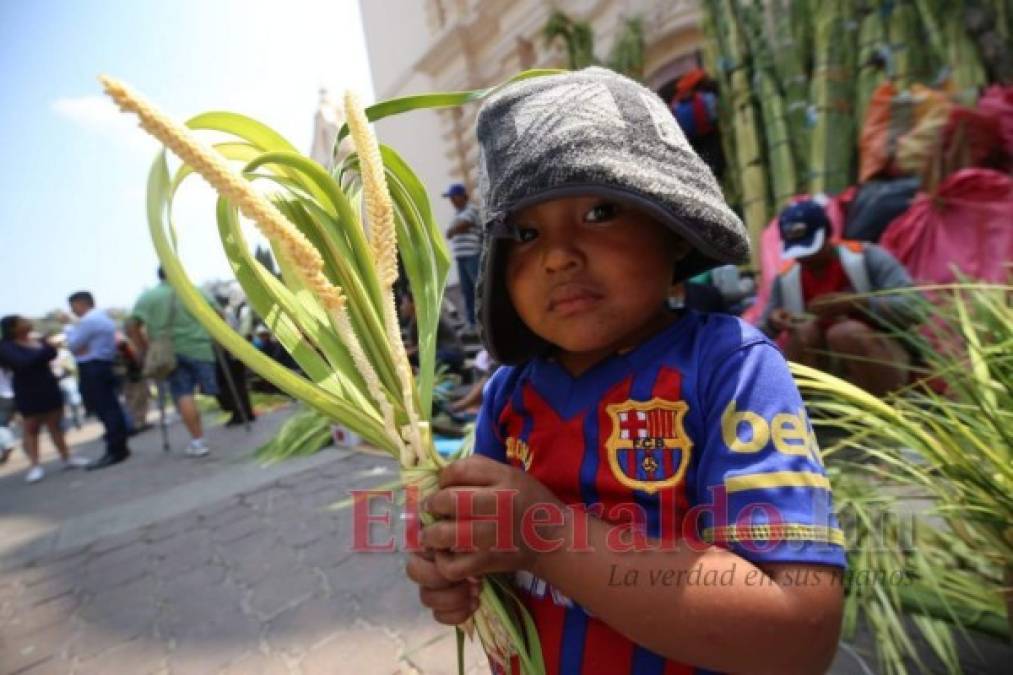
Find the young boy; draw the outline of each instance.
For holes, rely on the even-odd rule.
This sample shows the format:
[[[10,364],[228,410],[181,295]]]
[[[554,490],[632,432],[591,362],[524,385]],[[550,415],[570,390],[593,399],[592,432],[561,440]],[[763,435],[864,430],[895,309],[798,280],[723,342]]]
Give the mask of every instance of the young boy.
[[[749,249],[743,225],[725,204],[710,172],[690,148],[666,107],[650,90],[607,70],[593,68],[564,75],[529,79],[505,88],[483,106],[477,122],[487,238],[479,311],[484,341],[493,358],[504,364],[488,384],[478,423],[475,456],[448,466],[425,508],[442,518],[421,532],[426,553],[410,555],[407,574],[421,586],[421,600],[442,623],[459,624],[476,609],[477,577],[493,572],[513,572],[521,598],[537,624],[547,674],[693,673],[708,670],[760,673],[813,673],[825,671],[835,651],[842,610],[843,536],[830,510],[829,487],[801,400],[781,354],[761,333],[730,317],[667,310],[669,286],[716,265],[743,261]]]

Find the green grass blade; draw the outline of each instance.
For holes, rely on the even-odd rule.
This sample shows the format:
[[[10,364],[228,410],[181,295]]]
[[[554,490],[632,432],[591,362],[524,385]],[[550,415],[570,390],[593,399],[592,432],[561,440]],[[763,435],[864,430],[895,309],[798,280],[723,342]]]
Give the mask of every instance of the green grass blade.
[[[284,391],[333,418],[342,421],[373,444],[390,452],[394,452],[380,422],[363,411],[304,378],[295,374],[260,352],[229,326],[195,289],[176,255],[167,233],[171,228],[168,218],[170,177],[164,151],[158,154],[150,172],[147,191],[147,206],[149,229],[158,256],[169,281],[176,290],[181,303],[208,331],[212,337],[259,375],[272,382]]]

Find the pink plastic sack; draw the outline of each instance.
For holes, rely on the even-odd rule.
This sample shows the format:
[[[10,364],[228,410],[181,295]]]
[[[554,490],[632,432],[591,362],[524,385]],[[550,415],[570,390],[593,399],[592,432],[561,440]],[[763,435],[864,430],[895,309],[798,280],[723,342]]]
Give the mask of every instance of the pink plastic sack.
[[[907,269],[917,283],[948,283],[955,280],[955,270],[973,279],[1003,283],[1008,281],[1011,270],[1006,268],[1013,260],[1013,178],[992,169],[969,168],[955,172],[943,181],[934,195],[919,193],[909,209],[890,223],[879,243],[894,255]]]
[[[756,302],[742,314],[742,319],[755,325],[759,320],[769,298],[773,281],[782,267],[781,244],[777,215],[765,227],[761,235],[759,257],[761,267]],[[834,238],[842,237],[847,206],[853,199],[857,191],[856,187],[850,187],[835,197],[831,197],[826,205],[825,210],[833,228]],[[790,198],[790,204],[809,199],[810,195],[802,194]]]
[[[1000,134],[1002,138],[1005,151],[1008,155],[1013,156],[1013,85],[1006,86],[994,85],[987,89],[978,102],[978,110],[984,113],[995,116],[999,121]]]

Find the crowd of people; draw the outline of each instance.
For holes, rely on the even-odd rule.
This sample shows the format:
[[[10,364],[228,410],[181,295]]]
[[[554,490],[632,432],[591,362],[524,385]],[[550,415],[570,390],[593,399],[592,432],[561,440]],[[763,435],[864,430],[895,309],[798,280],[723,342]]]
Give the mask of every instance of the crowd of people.
[[[250,398],[251,379],[242,363],[215,344],[210,335],[182,305],[160,268],[158,284],[140,295],[121,327],[87,290],[72,293],[67,300],[72,318],[62,329],[42,336],[28,317],[12,314],[0,319],[0,463],[6,462],[19,443],[15,429],[20,427],[20,444],[30,465],[24,479],[33,484],[46,476],[39,453],[39,436],[45,428],[66,468],[105,469],[130,458],[129,438],[154,427],[150,420],[154,390],[164,416],[163,393],[170,398],[191,438],[182,451],[187,457],[203,457],[209,453],[196,394],[215,396],[221,409],[231,414],[225,426],[247,425],[257,419]],[[295,368],[295,363],[264,326],[255,326],[242,293],[216,299],[205,292],[205,300],[261,350],[284,365]],[[64,435],[70,425],[80,429],[85,416],[93,416],[104,429],[104,453],[93,461],[73,454]]]

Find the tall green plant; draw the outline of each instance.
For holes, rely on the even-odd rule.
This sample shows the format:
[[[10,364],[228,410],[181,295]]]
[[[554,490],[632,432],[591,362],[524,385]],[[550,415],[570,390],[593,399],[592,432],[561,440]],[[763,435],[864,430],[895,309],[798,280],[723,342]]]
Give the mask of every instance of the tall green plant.
[[[792,363],[793,372],[817,424],[828,423],[845,435],[826,450],[831,467],[836,453],[857,454],[858,460],[842,464],[841,475],[852,481],[860,480],[877,492],[915,493],[930,498],[929,515],[944,526],[935,530],[923,519],[922,530],[928,532],[914,558],[906,556],[907,564],[913,561],[922,584],[913,590],[858,596],[860,609],[872,623],[881,657],[891,672],[903,672],[905,659],[919,660],[912,641],[901,633],[901,610],[1000,636],[1008,635],[1008,626],[1001,620],[1013,562],[1013,313],[1009,301],[1013,286],[962,284],[909,290],[911,300],[928,318],[920,330],[897,333],[925,363],[917,368],[920,378],[908,388],[881,399],[821,371]],[[947,633],[938,626],[919,625],[930,644],[943,661],[950,661]],[[884,563],[878,559],[857,559],[859,569]],[[842,499],[835,482],[835,497]]]
[[[602,61],[595,53],[595,37],[593,29],[589,23],[575,20],[559,9],[553,11],[542,30],[542,35],[547,46],[561,40],[567,52],[567,66],[571,71],[594,65],[605,65],[615,71],[637,80],[642,79],[645,60],[645,45],[642,21],[639,17],[629,17],[624,19],[606,59]]]

